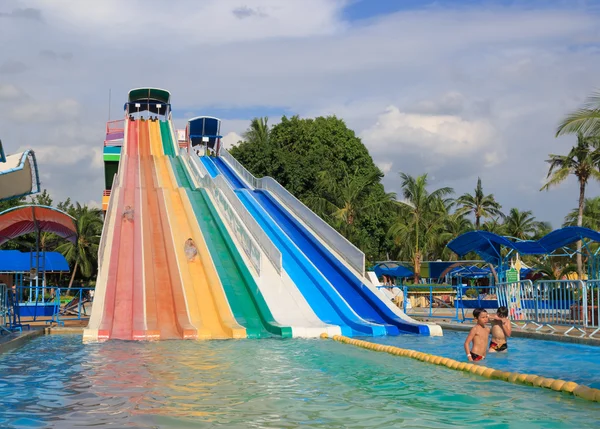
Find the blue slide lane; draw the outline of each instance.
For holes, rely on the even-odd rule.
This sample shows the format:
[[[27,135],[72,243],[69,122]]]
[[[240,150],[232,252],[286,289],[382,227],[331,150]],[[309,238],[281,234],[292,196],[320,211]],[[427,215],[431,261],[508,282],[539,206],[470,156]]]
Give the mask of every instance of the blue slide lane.
[[[340,326],[344,335],[369,335],[378,336],[387,334],[384,326],[366,321],[357,316],[347,303],[297,247],[293,242],[278,226],[256,199],[255,193],[245,188],[244,184],[218,159],[203,157],[202,163],[216,163],[219,169],[236,189],[236,193],[242,202],[276,246],[282,254],[283,267],[309,304],[315,313],[323,322]]]
[[[341,326],[342,335],[371,335],[376,336],[385,334],[385,327],[378,325],[372,325],[360,319],[349,309],[347,304],[331,287],[318,271],[297,248],[291,240],[283,233],[267,213],[253,197],[252,192],[246,189],[237,189],[236,193],[244,205],[277,247],[282,254],[282,264],[284,269],[305,298],[319,319],[326,323]]]
[[[200,159],[202,163],[205,167],[212,178],[216,177],[218,175],[218,171],[214,163],[210,161],[208,157],[204,156],[201,156]],[[193,153],[191,156],[195,156]]]
[[[260,190],[256,190],[252,192],[255,198],[261,205],[276,221],[278,225],[316,267],[361,318],[367,321],[385,326],[389,335],[398,335],[400,331],[429,335],[428,328],[423,325],[412,324],[398,317],[371,289],[364,285],[356,276],[297,220],[291,215],[267,192]],[[216,164],[226,177],[234,176],[236,184],[241,184],[235,174],[223,160],[216,158]]]

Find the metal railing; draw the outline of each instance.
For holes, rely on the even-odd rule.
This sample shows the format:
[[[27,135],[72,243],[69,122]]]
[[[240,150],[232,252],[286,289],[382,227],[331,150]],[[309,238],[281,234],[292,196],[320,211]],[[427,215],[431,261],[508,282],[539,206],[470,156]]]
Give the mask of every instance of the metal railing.
[[[531,325],[536,332],[546,328],[552,332],[559,332],[558,327],[563,327],[560,331],[564,336],[576,332],[580,335],[594,338],[600,331],[599,309],[600,299],[600,280],[583,281],[579,280],[542,280],[533,282],[529,279],[517,282],[506,282],[491,286],[407,285],[402,287],[402,306],[406,314],[416,317],[439,318],[462,322],[470,317],[468,311],[478,307],[492,310],[502,306],[507,307],[512,325],[519,329],[525,329]]]
[[[533,283],[529,280],[511,283],[507,282],[498,284],[499,305],[506,306],[509,310],[509,316],[516,326],[524,330],[530,323],[536,326],[535,330],[540,331],[545,328],[549,329],[553,332],[557,331],[556,327],[560,326],[568,328],[562,334],[567,335],[576,330],[582,337],[587,335],[586,328],[590,327],[588,319],[588,288],[586,282],[579,280],[541,280]],[[522,321],[521,325],[515,324]]]
[[[106,124],[106,134],[114,133],[117,132],[124,131],[125,119],[118,119],[120,120],[116,120],[108,121]]]
[[[600,332],[600,280],[589,280],[586,282],[587,296],[587,314],[587,328],[597,328],[588,336],[593,337]]]
[[[25,285],[8,288],[4,285],[0,285],[0,300],[1,328],[3,332],[19,330],[24,326],[29,326],[28,323],[39,322],[50,324],[56,323],[63,326],[66,320],[84,320],[90,317],[88,310],[93,302],[94,288],[84,287],[64,287],[48,285],[40,286],[29,286]]]
[[[225,149],[220,150],[220,156],[226,160],[229,164],[247,184],[254,188],[260,188],[260,181],[251,173]]]
[[[8,290],[7,285],[2,283],[0,286],[0,334],[7,333],[11,333],[11,331],[5,327],[9,324],[10,311],[8,301]]]
[[[186,150],[180,149],[180,156],[189,162],[189,171],[195,178],[212,196],[219,206],[226,220],[258,272],[260,272],[260,248],[278,272],[281,273],[282,265],[282,258],[281,253],[239,199],[221,175],[213,179],[197,156],[190,156]]]
[[[364,277],[365,271],[365,256],[363,252],[354,245],[330,225],[316,214],[274,179],[268,176],[258,179],[254,176],[230,154],[227,150],[223,149],[220,154],[238,174],[243,180],[253,187],[269,191],[277,197],[299,218],[322,240],[330,247],[345,261],[360,274]]]

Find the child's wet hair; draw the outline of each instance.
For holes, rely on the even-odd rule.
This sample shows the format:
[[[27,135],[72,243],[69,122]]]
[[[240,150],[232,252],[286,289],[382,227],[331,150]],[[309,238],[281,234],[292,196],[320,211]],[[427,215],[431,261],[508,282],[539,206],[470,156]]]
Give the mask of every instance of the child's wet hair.
[[[508,317],[508,308],[504,306],[500,306],[497,311],[496,314],[498,316],[502,318]]]
[[[487,311],[483,308],[475,308],[473,311],[473,317],[476,319],[478,319],[482,312],[483,313],[487,313]]]

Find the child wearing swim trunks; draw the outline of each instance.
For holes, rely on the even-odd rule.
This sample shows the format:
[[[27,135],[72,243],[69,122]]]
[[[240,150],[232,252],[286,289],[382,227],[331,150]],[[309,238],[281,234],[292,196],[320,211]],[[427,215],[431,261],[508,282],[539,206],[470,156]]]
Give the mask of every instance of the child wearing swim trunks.
[[[464,346],[468,360],[471,361],[480,361],[484,359],[486,355],[488,337],[489,339],[490,329],[486,325],[488,322],[488,314],[486,310],[482,308],[476,308],[473,312],[476,324],[471,330],[465,341]],[[472,349],[470,346],[472,342]]]
[[[511,324],[508,318],[508,309],[504,305],[498,308],[496,315],[490,316],[491,324],[492,325],[491,329],[492,339],[489,348],[489,352],[501,352],[506,351],[508,347],[507,342],[507,338],[511,336],[512,330]]]

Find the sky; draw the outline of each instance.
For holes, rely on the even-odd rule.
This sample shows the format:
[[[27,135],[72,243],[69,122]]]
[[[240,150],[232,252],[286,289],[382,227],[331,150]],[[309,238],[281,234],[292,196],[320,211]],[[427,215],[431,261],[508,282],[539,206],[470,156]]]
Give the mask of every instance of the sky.
[[[573,136],[555,138],[556,125],[564,115],[582,104],[600,85],[600,1],[564,0],[517,1],[503,0],[175,0],[107,0],[90,2],[78,0],[3,0],[0,4],[0,133],[7,154],[30,148],[36,152],[42,184],[57,201],[67,197],[96,206],[101,201],[104,179],[102,152],[106,120],[121,118],[128,89],[149,86],[171,90],[175,123],[182,128],[186,119],[199,115],[220,116],[227,146],[237,142],[253,116],[267,116],[273,125],[285,114],[306,118],[334,114],[355,130],[384,174],[386,191],[400,193],[399,173],[428,174],[431,189],[450,185],[458,195],[473,191],[480,176],[485,193],[493,193],[506,212],[515,206],[559,227],[566,213],[577,205],[578,187],[573,178],[549,192],[540,192],[548,170],[546,162],[549,153],[566,154],[577,139]],[[599,196],[599,184],[591,184],[587,196]]]

